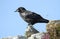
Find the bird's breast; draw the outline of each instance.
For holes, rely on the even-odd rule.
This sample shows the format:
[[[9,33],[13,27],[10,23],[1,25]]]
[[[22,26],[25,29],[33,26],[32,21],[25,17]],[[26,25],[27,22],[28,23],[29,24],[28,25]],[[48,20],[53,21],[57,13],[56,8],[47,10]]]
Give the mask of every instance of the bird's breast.
[[[26,15],[28,14],[24,13],[21,13],[20,15],[25,21],[26,19]]]

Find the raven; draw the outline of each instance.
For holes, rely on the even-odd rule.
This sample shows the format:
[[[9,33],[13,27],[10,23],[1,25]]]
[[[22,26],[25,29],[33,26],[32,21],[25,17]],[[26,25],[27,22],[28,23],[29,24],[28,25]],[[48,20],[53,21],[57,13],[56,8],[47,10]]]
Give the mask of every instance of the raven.
[[[20,15],[23,19],[25,21],[29,24],[27,25],[34,25],[36,23],[48,23],[50,21],[46,19],[45,19],[41,16],[40,15],[35,13],[36,12],[32,12],[27,10],[23,7],[19,7],[15,12],[19,12]]]

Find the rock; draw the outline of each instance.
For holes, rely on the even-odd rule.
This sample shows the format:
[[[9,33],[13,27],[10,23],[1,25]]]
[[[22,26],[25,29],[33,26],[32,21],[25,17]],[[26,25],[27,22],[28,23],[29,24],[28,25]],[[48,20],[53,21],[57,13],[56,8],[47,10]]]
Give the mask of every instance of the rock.
[[[0,39],[28,39],[24,36],[23,36],[17,35],[19,36],[11,36],[3,38]]]
[[[49,39],[50,37],[48,33],[37,33],[32,35],[30,35],[32,36],[27,39]]]
[[[53,20],[49,22],[46,27],[47,29],[47,31],[50,35],[50,39],[60,39],[60,20]]]
[[[33,34],[39,33],[39,31],[35,29],[32,25],[30,25],[26,28],[25,35],[27,38],[31,36]]]
[[[11,36],[3,38],[1,39],[49,39],[49,37],[50,37],[48,33],[35,33],[37,34],[32,34],[31,36],[27,38],[24,36],[19,36],[21,35],[15,36]]]

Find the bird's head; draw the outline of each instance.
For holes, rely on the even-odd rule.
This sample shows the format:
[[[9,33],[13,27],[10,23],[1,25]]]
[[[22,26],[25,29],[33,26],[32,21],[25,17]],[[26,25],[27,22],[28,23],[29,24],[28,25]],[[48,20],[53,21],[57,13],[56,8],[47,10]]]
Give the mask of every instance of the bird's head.
[[[26,11],[27,10],[23,7],[19,7],[15,12],[18,12],[22,13]]]

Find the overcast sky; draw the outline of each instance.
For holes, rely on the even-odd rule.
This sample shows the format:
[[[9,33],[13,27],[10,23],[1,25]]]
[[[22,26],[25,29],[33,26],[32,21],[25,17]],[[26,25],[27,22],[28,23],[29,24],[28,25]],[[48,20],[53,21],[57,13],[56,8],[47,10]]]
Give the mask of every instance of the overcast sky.
[[[60,0],[0,0],[0,39],[2,37],[13,36],[20,35],[24,35],[26,27],[27,27],[27,23],[19,16],[18,12],[14,12],[18,7],[22,7],[21,6],[26,8],[27,10],[35,12],[39,14],[43,17],[49,20],[59,20],[60,18]],[[33,26],[39,31],[42,32],[46,32],[46,23],[38,23]]]

